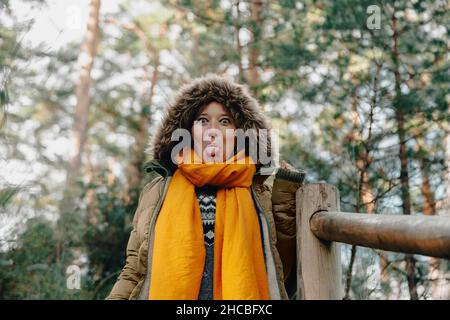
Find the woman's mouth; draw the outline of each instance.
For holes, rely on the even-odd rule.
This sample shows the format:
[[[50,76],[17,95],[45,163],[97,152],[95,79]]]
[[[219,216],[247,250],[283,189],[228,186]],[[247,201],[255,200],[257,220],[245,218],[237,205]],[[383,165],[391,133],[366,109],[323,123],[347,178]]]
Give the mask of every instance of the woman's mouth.
[[[207,151],[208,156],[213,157],[219,152],[219,147],[218,145],[214,143],[209,143],[205,148],[206,153]]]

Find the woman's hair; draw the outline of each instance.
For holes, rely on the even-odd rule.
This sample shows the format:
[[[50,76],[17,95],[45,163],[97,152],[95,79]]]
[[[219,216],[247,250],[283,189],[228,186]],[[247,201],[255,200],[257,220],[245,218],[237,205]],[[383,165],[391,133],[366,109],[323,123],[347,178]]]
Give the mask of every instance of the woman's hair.
[[[269,122],[257,100],[253,97],[246,85],[236,83],[228,79],[215,74],[207,74],[204,76],[194,79],[180,88],[173,104],[163,111],[163,119],[159,125],[147,151],[155,159],[164,162],[170,167],[176,168],[171,159],[171,152],[173,148],[178,142],[171,139],[173,130],[180,128],[191,130],[192,124],[201,108],[212,102],[216,102],[221,104],[229,110],[235,122],[236,127],[245,131],[249,129],[265,129],[270,130]],[[259,135],[255,138],[258,140],[262,139],[268,155],[272,156],[270,139],[270,135]]]

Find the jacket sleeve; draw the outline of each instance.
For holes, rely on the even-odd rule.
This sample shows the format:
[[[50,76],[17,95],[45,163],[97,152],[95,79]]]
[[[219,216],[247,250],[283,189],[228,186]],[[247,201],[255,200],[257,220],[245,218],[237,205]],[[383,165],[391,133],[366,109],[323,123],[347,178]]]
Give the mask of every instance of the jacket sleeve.
[[[133,218],[133,228],[130,234],[126,250],[126,262],[113,287],[110,293],[106,298],[106,300],[128,300],[131,293],[139,281],[140,276],[137,270],[138,260],[138,254],[140,245],[137,233],[137,224],[142,205],[142,197],[146,188],[140,194],[138,206]]]
[[[272,191],[272,200],[273,212],[277,233],[277,247],[283,266],[284,281],[285,283],[293,269],[295,273],[296,250],[296,192],[303,184],[305,173],[304,171],[295,171],[279,168],[275,176]]]

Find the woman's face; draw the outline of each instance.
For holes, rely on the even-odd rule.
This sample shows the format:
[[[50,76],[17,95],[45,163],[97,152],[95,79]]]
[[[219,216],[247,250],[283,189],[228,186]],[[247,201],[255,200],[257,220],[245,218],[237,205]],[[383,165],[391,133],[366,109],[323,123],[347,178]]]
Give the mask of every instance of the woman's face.
[[[234,132],[236,128],[234,119],[228,109],[221,104],[216,102],[211,102],[203,107],[199,112],[194,120],[191,130],[193,134],[194,144],[194,149],[198,155],[202,155],[203,162],[224,162],[232,155],[236,141]]]

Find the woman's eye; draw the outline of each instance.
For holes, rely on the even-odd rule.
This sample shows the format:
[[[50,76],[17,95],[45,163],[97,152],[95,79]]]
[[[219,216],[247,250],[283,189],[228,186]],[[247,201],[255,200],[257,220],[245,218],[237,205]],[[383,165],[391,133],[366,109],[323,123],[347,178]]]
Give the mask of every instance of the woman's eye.
[[[206,122],[208,120],[206,118],[202,117],[203,118],[198,118],[196,121],[202,124]],[[206,121],[203,121],[204,120]]]
[[[223,124],[227,125],[231,123],[231,121],[227,118],[225,118],[221,120]]]

